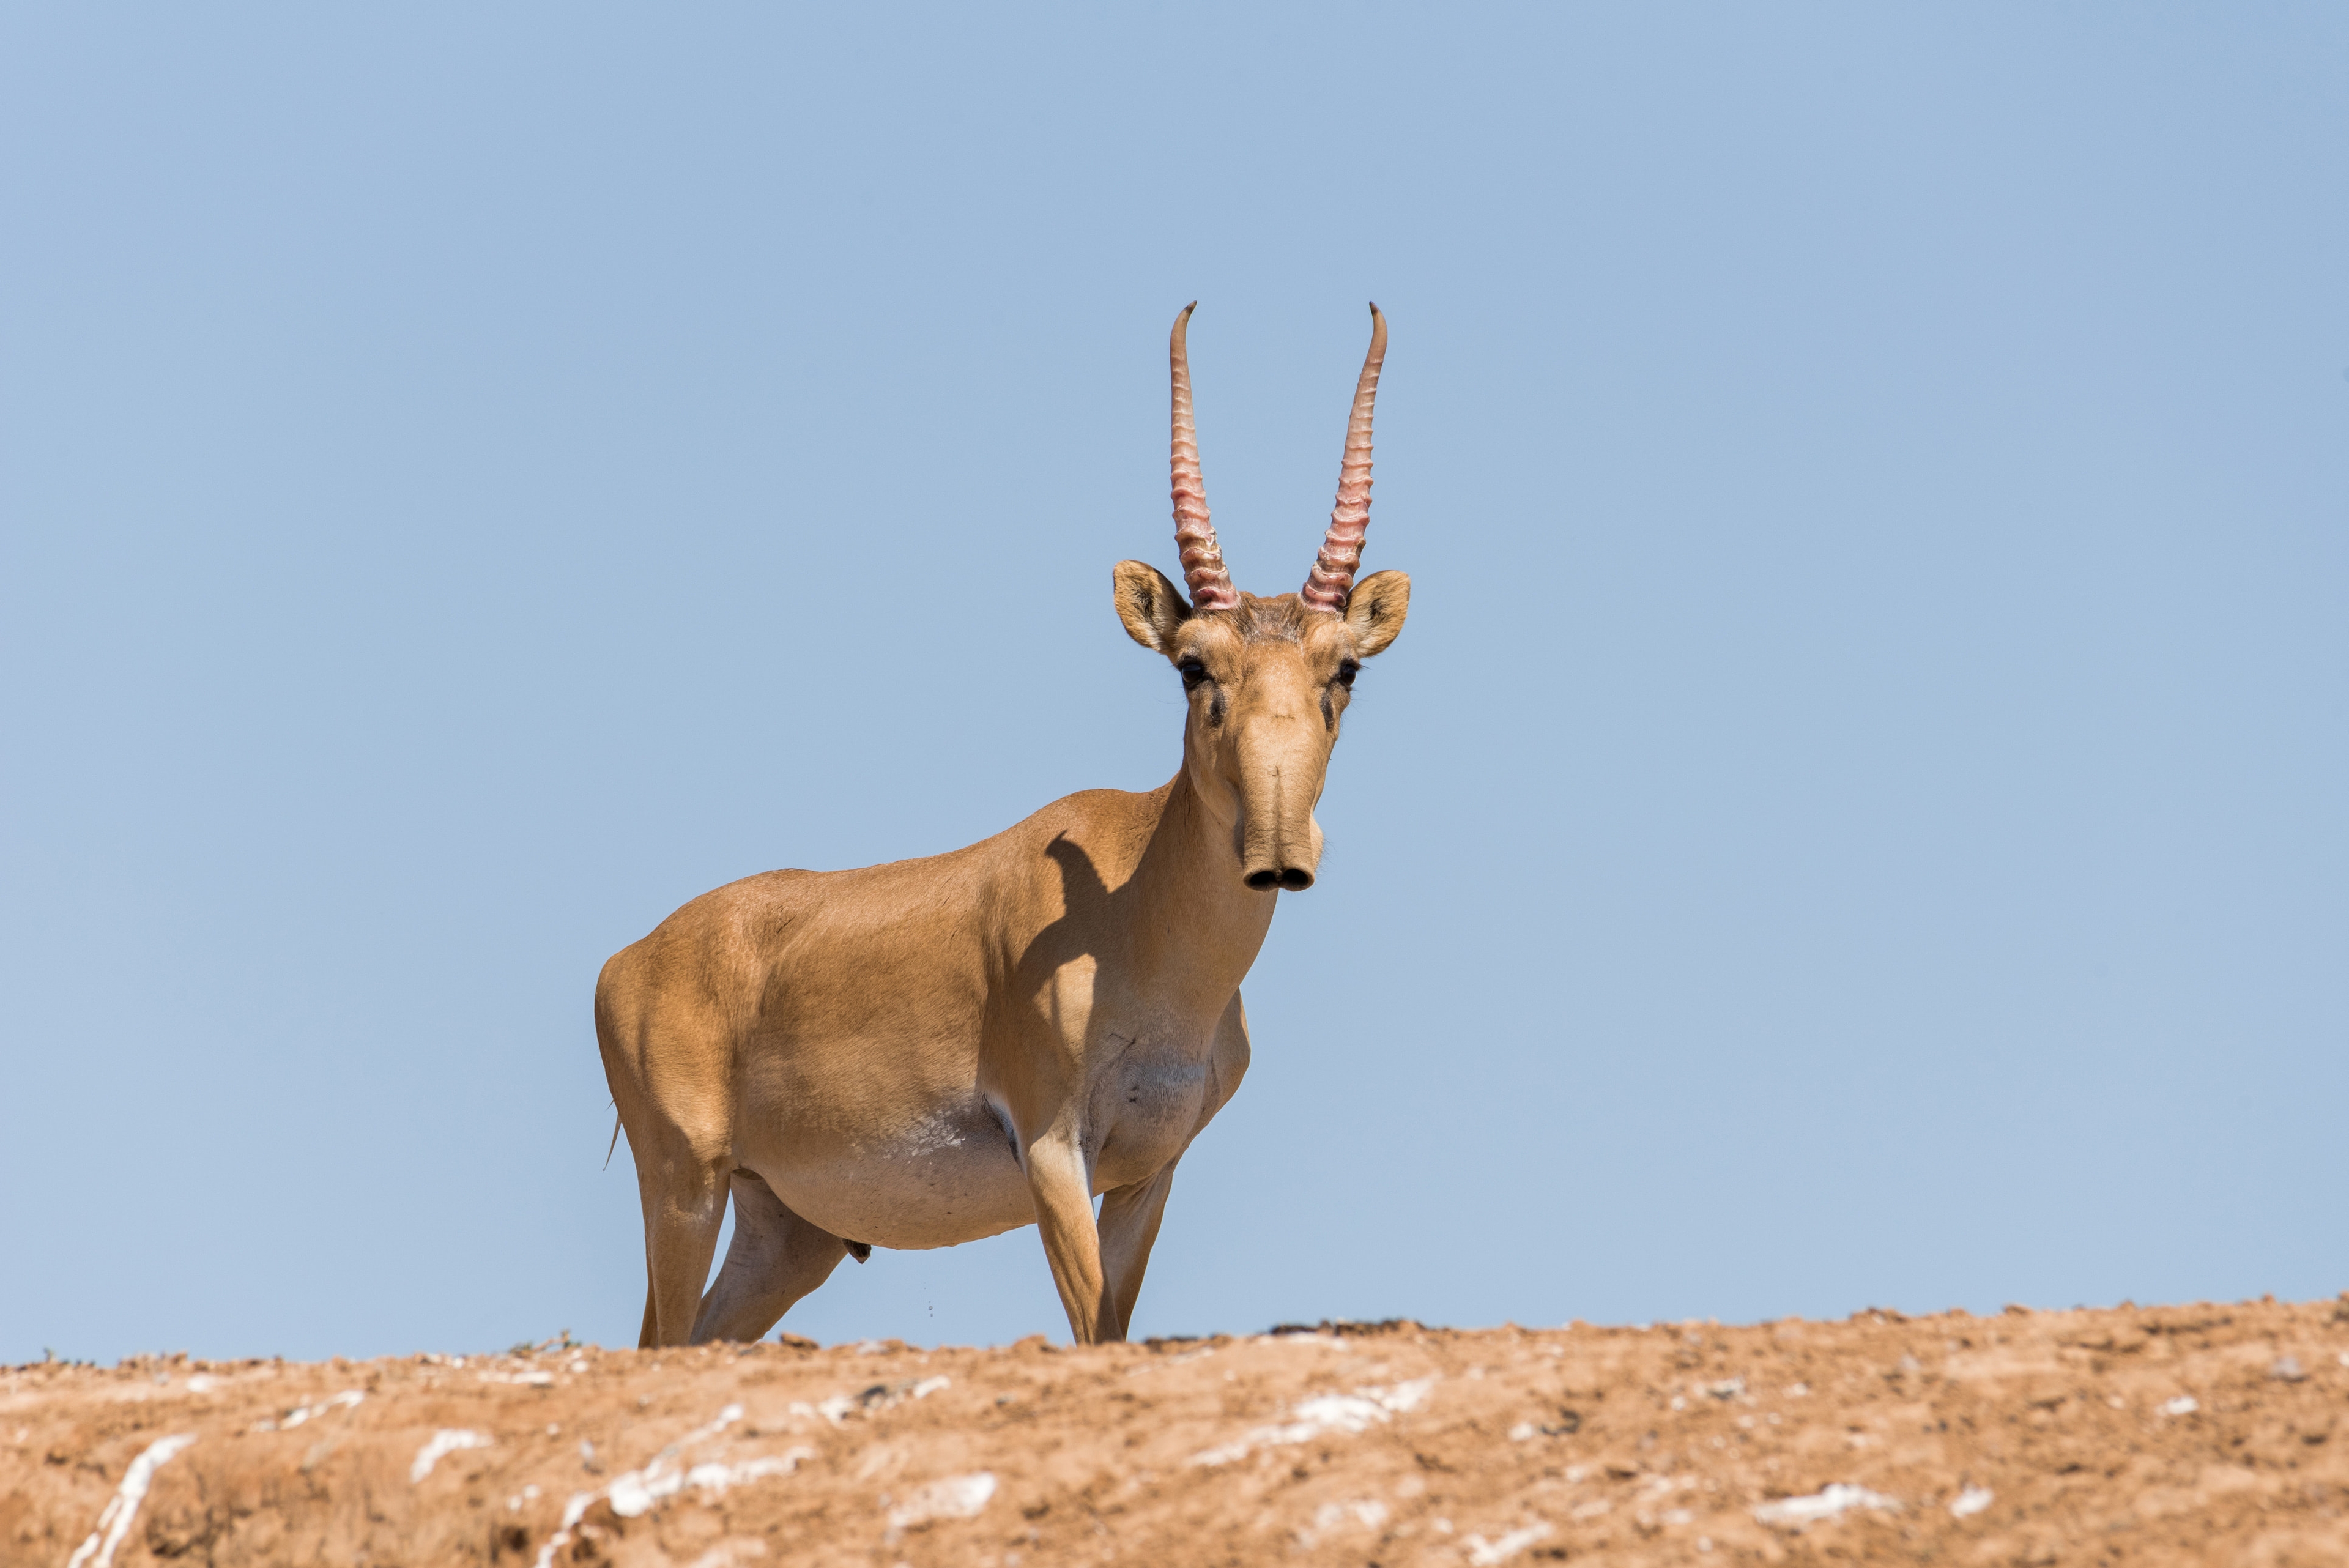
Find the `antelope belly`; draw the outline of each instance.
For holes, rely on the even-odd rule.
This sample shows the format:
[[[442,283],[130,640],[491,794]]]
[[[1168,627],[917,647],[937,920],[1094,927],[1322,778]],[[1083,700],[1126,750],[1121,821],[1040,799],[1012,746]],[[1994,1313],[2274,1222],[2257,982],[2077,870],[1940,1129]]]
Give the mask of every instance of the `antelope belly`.
[[[982,1104],[972,1110],[936,1113],[903,1126],[857,1136],[820,1155],[803,1147],[750,1163],[794,1212],[843,1239],[894,1250],[925,1250],[977,1240],[1032,1222],[1034,1214],[1027,1179],[1001,1127]]]

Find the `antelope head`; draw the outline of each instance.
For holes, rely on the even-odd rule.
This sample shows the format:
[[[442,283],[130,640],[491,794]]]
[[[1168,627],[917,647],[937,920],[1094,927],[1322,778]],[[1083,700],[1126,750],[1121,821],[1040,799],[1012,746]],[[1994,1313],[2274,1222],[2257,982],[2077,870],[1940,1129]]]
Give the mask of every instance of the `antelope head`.
[[[1384,570],[1355,582],[1371,500],[1372,409],[1386,342],[1386,324],[1373,304],[1371,342],[1359,379],[1346,440],[1335,508],[1315,565],[1299,591],[1265,598],[1237,591],[1222,558],[1204,496],[1194,422],[1185,332],[1195,304],[1179,314],[1171,333],[1172,417],[1171,462],[1175,533],[1189,594],[1144,562],[1124,561],[1114,571],[1116,610],[1133,639],[1172,662],[1188,696],[1184,773],[1210,819],[1229,832],[1236,875],[1258,892],[1310,888],[1322,853],[1322,833],[1312,815],[1360,667],[1394,641],[1405,620],[1411,583],[1403,573]]]

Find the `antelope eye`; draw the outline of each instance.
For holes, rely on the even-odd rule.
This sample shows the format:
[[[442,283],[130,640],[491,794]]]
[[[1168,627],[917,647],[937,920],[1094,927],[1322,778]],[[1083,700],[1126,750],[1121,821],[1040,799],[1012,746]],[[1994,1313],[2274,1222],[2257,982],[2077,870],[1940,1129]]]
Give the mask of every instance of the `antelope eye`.
[[[1357,661],[1350,659],[1341,661],[1335,677],[1337,683],[1350,691],[1361,667]]]
[[[1176,666],[1186,691],[1195,690],[1209,678],[1203,663],[1195,659],[1186,659]]]

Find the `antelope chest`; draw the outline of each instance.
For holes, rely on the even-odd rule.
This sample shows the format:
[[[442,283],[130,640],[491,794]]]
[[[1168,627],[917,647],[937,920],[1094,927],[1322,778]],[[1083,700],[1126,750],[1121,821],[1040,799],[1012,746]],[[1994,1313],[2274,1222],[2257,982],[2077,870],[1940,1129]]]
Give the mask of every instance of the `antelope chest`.
[[[1095,1078],[1088,1107],[1088,1141],[1095,1152],[1093,1185],[1096,1192],[1143,1180],[1180,1154],[1199,1120],[1206,1096],[1210,1050],[1205,1043],[1189,1048],[1157,1044],[1145,1035],[1130,1038],[1111,1034],[1106,1039],[1117,1050]]]

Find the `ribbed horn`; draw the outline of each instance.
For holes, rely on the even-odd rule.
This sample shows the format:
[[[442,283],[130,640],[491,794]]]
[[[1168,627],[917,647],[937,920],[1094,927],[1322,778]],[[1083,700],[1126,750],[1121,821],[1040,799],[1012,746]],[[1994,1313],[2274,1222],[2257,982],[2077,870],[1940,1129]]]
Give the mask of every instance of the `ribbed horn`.
[[[1240,601],[1221,556],[1205,497],[1197,452],[1186,348],[1186,324],[1196,305],[1195,300],[1179,313],[1169,337],[1172,389],[1172,432],[1170,456],[1175,536],[1194,609],[1198,612],[1236,608]]]
[[[1345,611],[1360,563],[1371,503],[1373,404],[1387,340],[1386,324],[1374,301],[1370,306],[1373,321],[1371,340],[1360,377],[1350,415],[1335,506],[1318,558],[1299,595],[1309,607],[1339,615]]]

